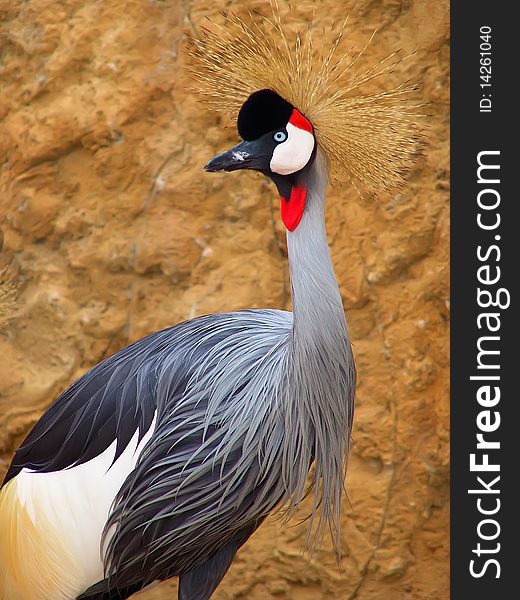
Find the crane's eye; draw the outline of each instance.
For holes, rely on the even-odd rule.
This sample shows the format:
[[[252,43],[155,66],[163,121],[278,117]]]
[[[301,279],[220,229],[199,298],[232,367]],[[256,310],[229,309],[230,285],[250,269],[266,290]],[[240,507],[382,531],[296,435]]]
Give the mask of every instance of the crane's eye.
[[[283,131],[278,131],[273,134],[273,138],[276,142],[280,143],[284,142],[287,138],[287,134]]]

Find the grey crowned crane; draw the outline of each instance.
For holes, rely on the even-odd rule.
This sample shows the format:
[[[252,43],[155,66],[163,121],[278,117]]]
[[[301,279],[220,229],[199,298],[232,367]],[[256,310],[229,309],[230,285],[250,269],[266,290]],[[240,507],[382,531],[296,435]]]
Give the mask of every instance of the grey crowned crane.
[[[178,576],[180,600],[207,600],[229,568],[238,550],[271,512],[282,509],[288,518],[311,492],[310,543],[316,545],[328,529],[337,549],[339,542],[340,510],[353,417],[355,369],[341,298],[329,254],[325,228],[325,196],[330,173],[337,182],[347,179],[374,193],[398,186],[411,166],[416,146],[416,127],[403,101],[411,88],[402,86],[383,92],[363,94],[360,87],[387,72],[396,61],[388,60],[353,76],[354,55],[333,58],[342,31],[327,53],[313,47],[311,31],[291,41],[284,33],[276,10],[273,19],[247,23],[231,14],[222,28],[209,28],[200,39],[190,42],[198,76],[211,102],[227,115],[236,115],[242,143],[210,160],[204,169],[209,172],[254,169],[272,179],[281,197],[281,216],[287,230],[293,312],[278,310],[246,310],[198,317],[145,337],[104,360],[70,386],[39,419],[15,454],[0,491],[0,600],[122,600],[151,584]]]

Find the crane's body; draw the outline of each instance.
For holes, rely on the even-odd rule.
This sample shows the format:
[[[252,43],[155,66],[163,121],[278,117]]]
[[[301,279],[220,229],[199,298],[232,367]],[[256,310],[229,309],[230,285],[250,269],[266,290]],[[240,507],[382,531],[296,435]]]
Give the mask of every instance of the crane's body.
[[[288,502],[297,506],[305,493],[308,470],[315,460],[317,484],[331,512],[342,493],[342,476],[352,416],[355,373],[340,294],[331,265],[325,232],[324,215],[327,165],[321,154],[304,176],[308,189],[307,209],[297,230],[288,233],[294,311],[252,310],[203,316],[148,336],[102,362],[71,386],[39,421],[16,454],[6,478],[0,506],[1,531],[7,531],[10,555],[21,561],[7,576],[5,599],[72,600],[94,585],[84,598],[121,598],[154,582],[180,575],[180,598],[194,600],[208,598],[228,568],[236,552],[274,507]],[[19,524],[28,517],[32,524],[30,537]],[[331,421],[321,408],[325,405],[334,409],[335,418]]]
[[[212,159],[204,168],[208,171],[258,170],[274,182],[281,196],[281,216],[287,232],[293,311],[251,310],[203,316],[153,334],[125,348],[93,368],[66,390],[39,420],[15,454],[0,492],[0,600],[122,600],[156,582],[179,576],[179,600],[208,600],[230,565],[237,550],[273,510],[283,509],[289,518],[310,492],[310,542],[318,544],[324,531],[330,530],[335,548],[339,546],[340,510],[353,417],[355,370],[341,298],[331,262],[325,228],[325,202],[329,173],[353,177],[368,189],[389,188],[402,180],[415,144],[413,123],[399,107],[405,89],[401,86],[384,93],[352,97],[359,86],[388,70],[371,68],[343,89],[343,75],[349,67],[331,60],[342,33],[327,54],[317,54],[298,37],[290,47],[279,24],[262,21],[252,29],[235,16],[229,16],[230,30],[223,29],[194,45],[213,99],[225,111],[238,110],[237,123],[242,142]]]

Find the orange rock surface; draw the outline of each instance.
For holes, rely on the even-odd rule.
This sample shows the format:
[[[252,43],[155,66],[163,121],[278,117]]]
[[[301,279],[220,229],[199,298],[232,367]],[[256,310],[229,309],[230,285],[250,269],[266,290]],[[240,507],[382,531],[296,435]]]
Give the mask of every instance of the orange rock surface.
[[[238,141],[235,129],[222,127],[220,117],[201,104],[193,92],[185,49],[185,32],[196,30],[220,9],[241,6],[225,0],[0,1],[0,268],[7,264],[18,285],[17,313],[0,333],[0,477],[19,441],[61,390],[98,361],[149,332],[204,313],[255,307],[290,307],[287,263],[275,187],[258,174],[208,175],[201,166],[216,153]],[[376,28],[379,32],[364,54],[367,60],[378,60],[399,48],[414,55],[388,77],[390,84],[409,79],[420,82],[419,100],[429,115],[425,155],[404,191],[384,201],[361,199],[352,188],[330,188],[327,215],[331,251],[343,298],[359,372],[354,437],[343,514],[343,564],[341,573],[328,544],[314,561],[304,554],[306,525],[268,520],[244,547],[214,597],[218,600],[428,600],[448,598],[449,453],[448,434],[449,205],[448,71],[449,45],[448,3],[419,0],[360,0],[353,9],[347,36],[361,48]],[[329,28],[351,10],[352,4],[336,0],[302,0],[294,5],[288,21]],[[140,596],[144,600],[171,599],[176,582],[168,582]],[[246,7],[266,11],[266,1],[252,0]]]

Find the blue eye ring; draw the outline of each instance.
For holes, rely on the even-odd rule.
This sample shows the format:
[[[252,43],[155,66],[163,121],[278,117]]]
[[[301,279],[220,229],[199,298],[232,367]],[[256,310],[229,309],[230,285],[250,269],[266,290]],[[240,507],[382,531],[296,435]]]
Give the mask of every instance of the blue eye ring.
[[[278,143],[281,143],[287,140],[287,135],[285,131],[281,130],[280,131],[276,131],[273,135],[273,139]]]

